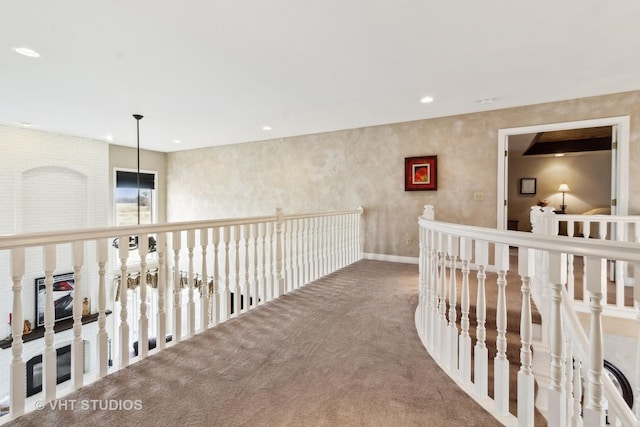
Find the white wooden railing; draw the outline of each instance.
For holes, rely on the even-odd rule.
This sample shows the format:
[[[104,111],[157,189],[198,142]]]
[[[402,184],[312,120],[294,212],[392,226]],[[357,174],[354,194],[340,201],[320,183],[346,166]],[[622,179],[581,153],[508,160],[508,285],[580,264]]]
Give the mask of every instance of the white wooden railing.
[[[296,215],[286,215],[279,209],[271,216],[151,225],[0,236],[0,263],[6,261],[5,270],[10,271],[13,298],[11,312],[10,413],[0,418],[2,424],[34,409],[35,400],[48,402],[65,393],[104,376],[150,354],[148,339],[150,335],[158,337],[156,351],[284,294],[361,259],[361,217],[363,208],[354,210]],[[34,269],[45,278],[46,291],[44,336],[41,340],[43,367],[42,393],[25,399],[25,361],[23,357],[23,320],[34,320],[24,302],[33,282],[33,262],[42,263]],[[54,274],[61,271],[74,271],[73,328],[71,371],[71,387],[62,390],[56,384],[56,340],[53,292]],[[98,314],[94,373],[87,375],[83,366],[83,339],[87,339],[82,316],[82,297],[95,294]],[[139,318],[131,319],[126,296],[133,275],[139,294]],[[146,272],[152,268],[157,271],[157,288],[149,297]],[[133,325],[138,331],[139,357],[132,357],[130,329]],[[110,368],[109,342],[112,338],[117,343],[116,364]],[[149,328],[148,306],[152,306],[157,314],[154,331]],[[111,326],[106,321],[110,310],[119,317]],[[147,243],[151,236],[156,242],[150,251]],[[119,290],[110,289],[114,277]],[[168,344],[164,338],[172,334],[173,343]],[[116,237],[118,241],[117,250],[112,246]],[[180,287],[186,277],[186,290]]]
[[[555,215],[552,208],[545,208],[531,207],[531,217],[534,233],[553,235],[566,235],[578,238],[640,243],[640,216],[583,215]],[[611,259],[607,270],[609,278],[614,285],[610,292],[603,294],[603,309],[605,314],[623,317],[634,317],[633,304],[629,301],[625,302],[625,286],[627,290],[632,284],[632,278],[629,273],[629,266],[624,262],[615,263]],[[574,270],[584,267],[568,253],[568,264],[567,291],[570,297],[576,299],[576,310],[586,311],[589,304],[585,281],[576,284]],[[580,302],[577,297],[582,297]]]
[[[636,320],[640,322],[640,284],[636,278],[640,272],[640,247],[637,243],[542,235],[482,228],[434,221],[433,207],[427,206],[419,219],[420,245],[419,303],[416,313],[416,325],[424,346],[444,370],[469,394],[506,425],[532,426],[539,413],[535,412],[535,382],[541,387],[546,387],[546,419],[550,426],[602,426],[607,421],[613,425],[638,426],[640,415],[637,402],[635,415],[614,388],[612,382],[603,372],[602,300],[607,286],[607,267],[610,262],[627,263],[629,279],[633,280]],[[516,269],[520,283],[520,361],[509,360],[507,350],[507,274],[511,268]],[[577,320],[573,302],[567,297],[568,256],[581,257],[584,263],[585,291],[588,295],[590,326],[588,334]],[[542,316],[542,335],[534,338],[548,345],[547,382],[538,381],[532,369],[532,345],[534,340],[532,318],[532,297]],[[487,324],[486,291],[491,285],[497,290],[496,326]],[[493,364],[493,397],[489,397],[490,365],[486,336],[489,328],[495,328],[493,335],[497,336]],[[517,410],[509,410],[509,381],[513,373],[512,362],[517,365]],[[476,325],[470,325],[470,303],[476,301]],[[459,294],[461,319],[458,326],[455,310]],[[475,345],[470,334],[475,326]]]

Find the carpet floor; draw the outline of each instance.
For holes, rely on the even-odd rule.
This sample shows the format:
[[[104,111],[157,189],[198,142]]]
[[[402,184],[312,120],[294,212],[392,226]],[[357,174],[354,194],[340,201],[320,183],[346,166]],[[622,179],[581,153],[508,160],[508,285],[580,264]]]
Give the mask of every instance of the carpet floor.
[[[414,316],[417,303],[418,270],[416,265],[363,260],[184,341],[68,395],[63,400],[76,402],[74,409],[53,410],[49,407],[20,417],[9,425],[26,426],[63,425],[101,426],[106,425],[179,426],[497,426],[498,422],[456,386],[431,358],[423,347],[415,329]],[[137,410],[86,410],[78,407],[83,400],[139,401]]]

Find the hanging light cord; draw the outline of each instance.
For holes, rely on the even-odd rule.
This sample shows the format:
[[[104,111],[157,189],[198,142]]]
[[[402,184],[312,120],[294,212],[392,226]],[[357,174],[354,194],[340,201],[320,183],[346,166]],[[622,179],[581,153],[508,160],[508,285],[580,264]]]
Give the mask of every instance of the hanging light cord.
[[[139,114],[135,114],[132,116],[136,119],[137,129],[137,187],[137,222],[140,226],[140,140],[139,121],[144,117]]]

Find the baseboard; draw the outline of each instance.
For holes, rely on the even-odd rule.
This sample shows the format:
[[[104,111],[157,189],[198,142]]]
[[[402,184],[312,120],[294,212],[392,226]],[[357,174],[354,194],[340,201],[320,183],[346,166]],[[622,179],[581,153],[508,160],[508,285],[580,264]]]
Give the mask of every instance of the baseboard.
[[[405,263],[412,264],[418,264],[420,258],[416,257],[409,257],[390,255],[383,254],[363,253],[362,255],[364,259],[377,260],[384,261]]]

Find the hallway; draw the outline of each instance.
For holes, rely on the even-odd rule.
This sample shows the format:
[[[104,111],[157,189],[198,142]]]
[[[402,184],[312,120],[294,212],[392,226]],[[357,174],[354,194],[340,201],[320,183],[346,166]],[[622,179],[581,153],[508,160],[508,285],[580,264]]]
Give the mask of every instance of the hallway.
[[[77,407],[54,410],[49,404],[42,410],[25,415],[9,425],[77,425],[290,426],[491,426],[500,424],[463,392],[438,367],[423,347],[415,330],[414,316],[417,302],[418,270],[416,265],[362,260],[293,292],[165,350],[66,396],[62,401],[74,401]],[[139,410],[79,410],[79,402],[89,399],[103,401],[139,401]]]

